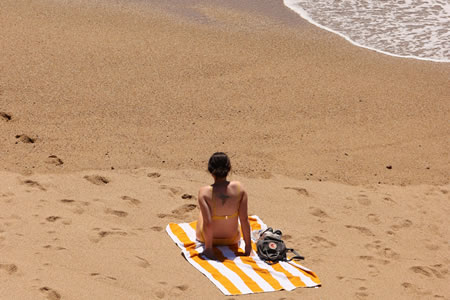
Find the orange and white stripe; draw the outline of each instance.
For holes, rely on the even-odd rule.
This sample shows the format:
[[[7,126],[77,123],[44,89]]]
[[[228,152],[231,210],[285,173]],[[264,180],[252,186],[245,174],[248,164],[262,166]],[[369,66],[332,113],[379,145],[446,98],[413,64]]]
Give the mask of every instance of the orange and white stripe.
[[[214,247],[215,254],[221,261],[210,260],[205,257],[200,255],[204,249],[204,244],[196,240],[196,235],[195,230],[197,221],[182,224],[171,223],[166,227],[166,231],[173,240],[181,249],[184,256],[191,264],[208,278],[226,295],[234,295],[274,291],[283,289],[288,290],[292,290],[298,287],[315,287],[320,286],[320,281],[314,272],[294,262],[280,262],[270,266],[260,259],[256,254],[251,256],[237,256],[235,252],[244,253],[245,243],[241,238],[239,247],[227,246],[220,246]],[[249,219],[252,231],[268,228],[258,216],[250,216]],[[256,250],[254,243],[252,248]]]

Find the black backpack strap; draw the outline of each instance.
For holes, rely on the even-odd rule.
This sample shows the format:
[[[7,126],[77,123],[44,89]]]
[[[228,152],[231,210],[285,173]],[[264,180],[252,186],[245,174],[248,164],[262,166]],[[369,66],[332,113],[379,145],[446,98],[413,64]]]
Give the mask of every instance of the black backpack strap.
[[[265,229],[265,230],[260,233],[260,237],[265,233],[268,231],[273,232],[273,228],[269,227]]]
[[[292,248],[288,248],[285,250],[293,252],[296,255],[287,260],[288,262],[294,259],[304,260],[305,258],[298,253],[293,249]]]

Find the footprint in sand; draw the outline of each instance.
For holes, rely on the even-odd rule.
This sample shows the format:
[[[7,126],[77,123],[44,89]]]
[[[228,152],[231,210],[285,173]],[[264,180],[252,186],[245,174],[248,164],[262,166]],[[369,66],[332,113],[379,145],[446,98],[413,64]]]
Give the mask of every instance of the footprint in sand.
[[[0,194],[0,196],[1,198],[6,197],[11,197],[15,196],[15,194],[10,192],[6,192],[8,193],[4,193]]]
[[[49,222],[54,222],[58,220],[59,219],[61,219],[61,217],[57,216],[50,216],[45,219]]]
[[[375,236],[375,234],[374,234],[367,228],[359,226],[347,225],[345,225],[346,228],[355,229],[360,233],[365,235],[368,236]]]
[[[327,248],[331,248],[336,246],[337,245],[333,242],[329,241],[326,239],[322,237],[318,236],[314,236],[311,240],[314,244],[317,244],[313,247],[315,248],[320,247]]]
[[[0,270],[6,271],[9,274],[7,275],[11,275],[17,272],[18,271],[18,267],[14,264],[0,264]]]
[[[57,250],[66,250],[66,248],[58,246],[57,247],[50,245],[45,245],[42,247],[46,249]]]
[[[417,274],[419,274],[423,275],[427,277],[432,277],[433,275],[432,273],[428,271],[426,267],[416,266],[410,268],[411,271]]]
[[[61,199],[60,202],[65,203],[74,203],[75,201],[76,200],[68,199]]]
[[[169,298],[174,299],[179,299],[183,298],[182,296],[185,291],[189,289],[189,286],[185,284],[181,285],[173,286],[169,292]]]
[[[63,165],[65,163],[62,160],[55,155],[50,155],[45,161],[45,163],[50,164],[57,166]]]
[[[112,281],[117,281],[117,278],[112,276],[105,276],[97,272],[93,272],[89,274],[91,276],[98,279],[99,280],[104,281],[110,283]]]
[[[39,289],[45,296],[46,294],[47,299],[52,300],[57,300],[61,299],[61,295],[55,290],[51,288],[44,286]]]
[[[47,191],[46,190],[41,184],[36,181],[30,180],[25,180],[21,182],[21,183],[25,185],[33,188],[37,188],[43,191]]]
[[[155,298],[162,299],[165,297],[165,293],[164,291],[160,289],[156,289],[154,292],[154,295],[157,297]]]
[[[4,194],[0,194],[0,198],[4,198],[3,201],[5,201],[7,203],[12,203],[10,202],[14,199],[11,197],[14,197],[14,194],[12,193],[8,193]],[[0,218],[1,220],[1,216]]]
[[[439,245],[433,244],[435,243],[430,242],[430,240],[426,240],[425,247],[429,250],[435,251],[440,249]]]
[[[85,209],[81,208],[83,207],[77,206],[75,207],[71,210],[74,214],[82,215],[80,214],[83,214],[85,211]]]
[[[309,196],[309,192],[306,190],[308,189],[296,187],[284,187],[284,189],[291,190],[293,190],[297,192],[297,194],[304,196]]]
[[[357,299],[363,299],[369,296],[369,294],[365,292],[357,292],[354,294]]]
[[[128,213],[124,211],[109,209],[111,208],[107,208],[106,210],[105,208],[105,213],[107,214],[111,214],[116,216],[119,217],[127,217],[128,215]]]
[[[171,196],[174,196],[180,194],[182,191],[183,190],[179,187],[170,187],[165,185],[161,185],[160,188],[160,189],[164,190],[168,190],[169,191]]]
[[[383,198],[384,201],[389,203],[396,204],[396,202],[390,197],[387,196]]]
[[[193,195],[185,193],[185,194],[182,195],[181,198],[186,200],[187,199],[195,199],[195,197]]]
[[[419,274],[428,277],[436,277],[440,279],[444,279],[448,273],[448,269],[447,269],[441,264],[435,264],[437,265],[427,266],[414,266],[408,269],[411,271],[417,274]]]
[[[367,281],[367,279],[355,277],[347,277],[341,276],[337,276],[335,277],[339,280],[344,280],[346,282],[352,282],[356,281],[365,282]]]
[[[150,263],[144,258],[137,256],[134,257],[138,260],[138,266],[143,267],[141,268],[146,268],[150,267]]]
[[[157,214],[158,219],[159,218],[163,218],[170,217],[180,219],[186,218],[187,214],[193,211],[197,208],[197,205],[195,204],[185,204],[181,206],[173,210],[172,209],[172,214],[168,214],[162,213]]]
[[[367,217],[368,221],[373,224],[376,225],[382,224],[381,223],[381,222],[379,218],[376,214],[368,214]]]
[[[23,134],[19,135],[16,135],[15,138],[17,139],[16,144],[18,144],[20,142],[28,144],[32,144],[36,142],[36,138],[32,138],[27,135]]]
[[[314,216],[321,218],[329,218],[328,214],[326,212],[319,208],[313,207],[309,207],[309,213]]]
[[[422,298],[422,296],[430,295],[432,294],[431,290],[426,290],[415,285],[407,282],[404,282],[400,285],[407,291],[414,294],[420,298]]]
[[[369,271],[368,272],[369,276],[373,277],[377,277],[380,273],[380,272],[377,267],[371,264],[369,264],[368,267]]]
[[[360,194],[357,200],[359,204],[363,205],[364,206],[369,206],[371,204],[371,200],[369,199],[367,195],[363,194]]]
[[[156,172],[150,172],[152,173],[148,173],[147,176],[148,177],[153,178],[157,178],[161,177],[161,174]]]
[[[197,205],[195,204],[185,204],[176,209],[172,210],[172,213],[180,215],[180,214],[184,214],[191,211],[196,209],[197,207]]]
[[[185,291],[189,289],[189,286],[187,285],[179,285],[174,288],[176,288],[180,290],[181,291]]]
[[[396,252],[390,248],[386,247],[382,249],[381,249],[379,253],[379,255],[383,256],[384,257],[389,259],[393,259],[395,260],[399,259],[400,255]]]
[[[359,256],[359,259],[383,265],[386,265],[390,263],[390,261],[389,260],[379,259],[372,256],[364,255],[363,256]]]
[[[12,115],[5,112],[0,112],[0,120],[5,121],[7,122],[12,120]]]
[[[109,179],[103,176],[97,175],[87,175],[83,177],[83,178],[96,185],[105,185],[109,183],[110,181]]]
[[[178,286],[168,287],[168,283],[164,281],[160,281],[158,282],[161,286],[154,289],[154,295],[158,298],[160,299],[165,298],[166,294],[168,294],[168,298],[171,299],[179,299],[183,298],[182,296],[183,292],[187,291],[189,289],[189,285],[185,284],[177,285]],[[230,300],[234,299],[235,298],[230,298]]]
[[[154,231],[159,232],[163,230],[164,229],[160,226],[154,226],[150,228],[153,232]]]
[[[122,196],[121,199],[125,201],[127,201],[132,204],[137,206],[137,205],[141,204],[141,201],[137,199],[127,196]]]
[[[81,201],[76,201],[72,199],[62,199],[59,201],[69,206],[70,207],[72,212],[76,214],[83,214],[85,210],[83,207],[89,206],[90,204],[89,202]]]
[[[195,204],[185,204],[173,210],[172,211],[173,217],[178,218],[185,218],[187,213],[191,212],[197,208],[197,205]]]
[[[374,253],[378,256],[380,256],[387,259],[393,259],[397,260],[400,256],[399,254],[390,248],[383,246],[381,241],[378,240],[371,243],[366,244],[365,247],[368,250]]]
[[[398,224],[397,224],[390,226],[394,231],[397,231],[404,228],[408,228],[412,226],[413,222],[407,219],[406,219],[402,221]]]
[[[94,228],[91,230],[96,231],[97,231],[95,235],[96,236],[92,236],[89,238],[93,243],[97,243],[103,239],[109,236],[126,236],[129,234],[128,233],[118,228],[114,228],[110,230],[102,230],[99,228]]]

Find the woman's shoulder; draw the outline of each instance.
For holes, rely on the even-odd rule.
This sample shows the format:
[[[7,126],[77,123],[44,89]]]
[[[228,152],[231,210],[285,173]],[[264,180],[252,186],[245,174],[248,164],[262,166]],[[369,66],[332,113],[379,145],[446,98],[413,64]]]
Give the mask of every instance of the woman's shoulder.
[[[241,182],[239,181],[230,181],[230,187],[237,189],[239,191],[244,191],[244,188]]]
[[[211,193],[210,192],[212,189],[213,188],[209,185],[205,186],[200,187],[199,192],[199,196],[203,195],[207,195]]]

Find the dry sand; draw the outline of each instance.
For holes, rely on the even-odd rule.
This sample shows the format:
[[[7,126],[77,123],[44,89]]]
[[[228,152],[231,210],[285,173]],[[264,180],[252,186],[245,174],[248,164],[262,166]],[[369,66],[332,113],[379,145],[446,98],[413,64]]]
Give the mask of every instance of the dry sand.
[[[449,203],[450,67],[445,64],[394,58],[355,47],[337,37],[313,27],[274,1],[227,1],[183,1],[177,1],[161,4],[139,1],[133,3],[90,1],[0,1],[0,281],[0,299],[223,299],[221,292],[181,257],[180,252],[163,230],[168,221],[192,221],[197,215],[195,194],[200,186],[211,182],[204,169],[209,155],[218,149],[230,153],[234,167],[233,178],[243,182],[250,194],[250,211],[291,237],[287,241],[307,258],[304,265],[316,271],[324,285],[320,288],[245,296],[249,299],[450,299],[448,284],[450,261]],[[182,199],[183,194],[193,195],[192,199]]]

